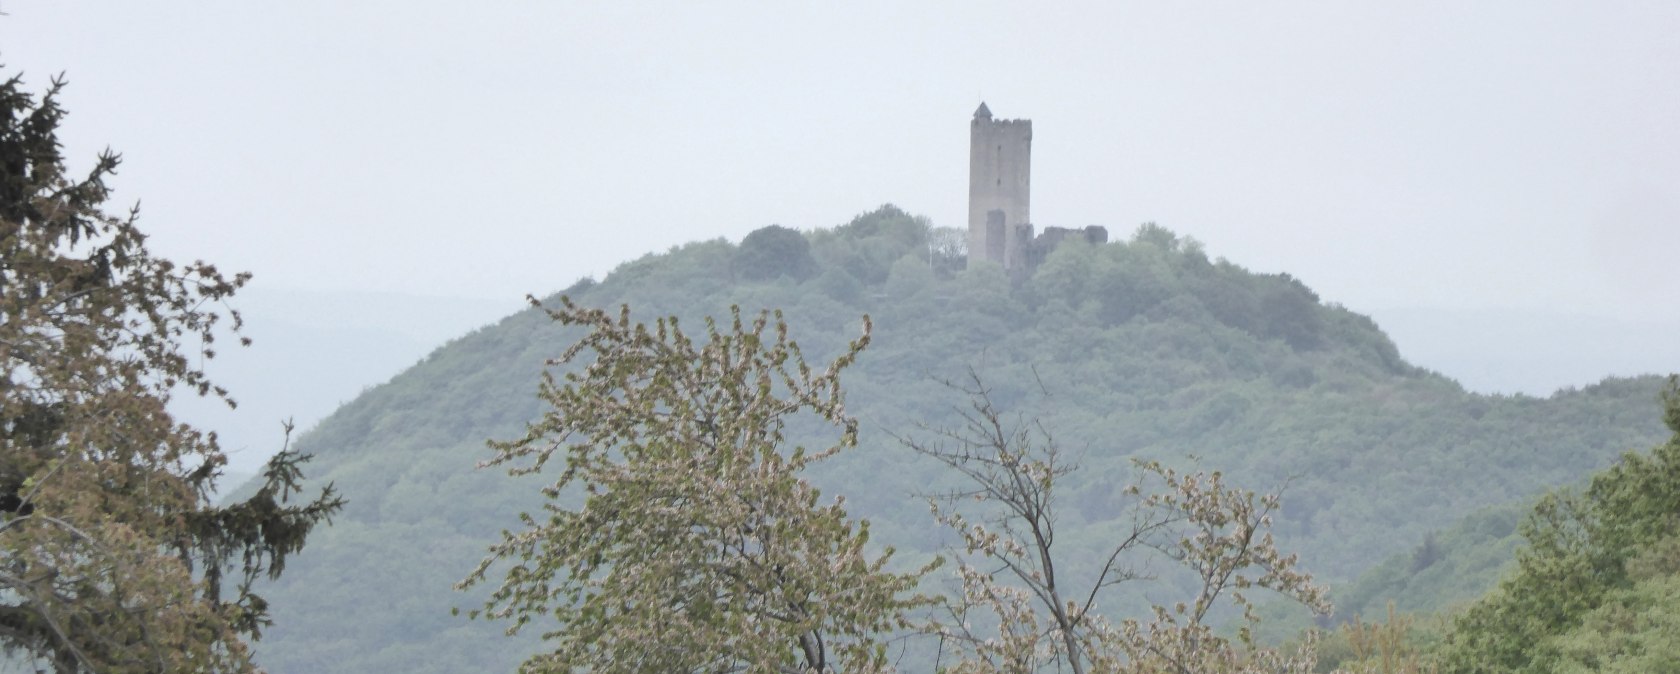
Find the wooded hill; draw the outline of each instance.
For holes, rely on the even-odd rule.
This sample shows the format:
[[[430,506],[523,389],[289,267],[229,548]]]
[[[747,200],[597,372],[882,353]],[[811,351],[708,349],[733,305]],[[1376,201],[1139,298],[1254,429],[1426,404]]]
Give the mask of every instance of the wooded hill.
[[[950,423],[965,397],[940,382],[978,375],[1004,409],[1041,423],[1082,466],[1060,490],[1067,549],[1100,548],[1125,497],[1133,457],[1220,470],[1234,483],[1258,490],[1285,489],[1277,529],[1283,548],[1300,551],[1303,567],[1337,588],[1394,554],[1411,554],[1431,536],[1478,509],[1530,499],[1549,487],[1577,482],[1626,450],[1649,447],[1663,437],[1656,377],[1614,380],[1541,398],[1475,395],[1443,376],[1414,367],[1369,318],[1321,299],[1292,276],[1254,274],[1161,227],[1145,225],[1126,241],[1099,245],[1065,243],[1019,285],[990,263],[964,266],[943,232],[889,205],[836,228],[802,233],[771,226],[735,245],[723,240],[692,243],[623,264],[600,282],[582,281],[563,292],[583,305],[629,305],[639,319],[674,314],[690,327],[737,304],[744,310],[781,309],[810,362],[823,362],[857,334],[864,313],[875,321],[874,341],[844,381],[848,411],[863,421],[860,445],[814,475],[828,495],[845,494],[851,515],[871,520],[874,542],[896,546],[907,565],[937,553],[944,540],[917,496],[951,479],[895,439]],[[500,625],[451,616],[451,607],[475,607],[484,597],[451,589],[483,556],[487,545],[538,503],[537,487],[551,479],[475,470],[488,440],[515,437],[542,411],[534,395],[542,365],[578,337],[527,310],[452,341],[386,384],[370,389],[300,438],[297,447],[316,456],[306,470],[313,481],[333,482],[350,503],[329,529],[317,531],[270,596],[277,625],[256,646],[260,661],[275,672],[508,671],[534,646],[533,639],[505,640]],[[1373,590],[1357,598],[1362,607],[1382,601]]]

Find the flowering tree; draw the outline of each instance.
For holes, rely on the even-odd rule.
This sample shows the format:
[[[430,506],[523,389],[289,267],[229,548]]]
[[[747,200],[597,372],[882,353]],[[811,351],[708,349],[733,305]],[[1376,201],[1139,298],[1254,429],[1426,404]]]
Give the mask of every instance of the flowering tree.
[[[807,467],[856,444],[857,422],[845,413],[838,376],[869,343],[869,322],[847,351],[818,373],[806,365],[779,314],[743,322],[738,308],[726,327],[707,320],[704,338],[696,342],[669,317],[650,326],[631,321],[627,306],[615,315],[562,300],[552,319],[590,332],[549,364],[579,366],[563,375],[544,373],[539,395],[552,408],[519,439],[491,444],[495,454],[487,465],[509,465],[513,474],[542,472],[558,456],[559,476],[542,491],[549,501],[543,514],[521,514],[522,531],[507,532],[461,587],[487,582],[492,571],[505,575],[483,608],[470,614],[512,620],[511,634],[538,620],[552,649],[524,663],[524,672],[870,672],[886,668],[882,634],[905,626],[904,612],[925,601],[911,594],[919,575],[886,572],[891,550],[874,557],[866,550],[868,527],[849,520],[839,498],[826,504],[800,474]],[[833,445],[815,450],[784,446],[783,430],[790,420],[803,417],[822,420],[840,432]]]

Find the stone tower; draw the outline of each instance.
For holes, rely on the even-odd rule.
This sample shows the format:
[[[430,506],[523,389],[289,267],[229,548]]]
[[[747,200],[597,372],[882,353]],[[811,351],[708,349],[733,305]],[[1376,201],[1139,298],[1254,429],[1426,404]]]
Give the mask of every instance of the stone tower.
[[[1007,270],[1017,271],[1025,267],[1027,250],[1033,238],[1029,212],[1031,129],[1031,120],[995,120],[983,101],[975,112],[971,125],[971,140],[968,249],[970,259],[985,259],[999,263]]]

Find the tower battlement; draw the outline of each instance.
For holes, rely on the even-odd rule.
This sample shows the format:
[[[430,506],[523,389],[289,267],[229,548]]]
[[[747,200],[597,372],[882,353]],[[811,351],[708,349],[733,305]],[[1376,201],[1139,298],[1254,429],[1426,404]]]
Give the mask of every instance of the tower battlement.
[[[971,124],[977,126],[984,122],[994,127],[1024,127],[1029,134],[1032,123],[1030,119],[996,119],[976,117]]]

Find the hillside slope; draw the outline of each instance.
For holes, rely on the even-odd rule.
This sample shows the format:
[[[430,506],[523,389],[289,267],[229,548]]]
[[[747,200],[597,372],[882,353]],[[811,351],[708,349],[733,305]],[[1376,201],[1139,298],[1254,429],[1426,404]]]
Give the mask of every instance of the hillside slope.
[[[1122,496],[1132,456],[1185,464],[1191,455],[1255,490],[1287,486],[1278,532],[1324,580],[1345,581],[1477,508],[1519,499],[1601,469],[1621,451],[1659,439],[1656,377],[1615,380],[1542,398],[1470,395],[1454,382],[1406,364],[1393,343],[1367,317],[1320,301],[1304,284],[1286,275],[1255,275],[1159,227],[1147,225],[1126,243],[1063,245],[1018,288],[994,265],[967,267],[930,245],[926,223],[888,206],[839,227],[790,238],[773,232],[736,245],[720,240],[695,243],[624,264],[601,282],[579,282],[565,293],[587,305],[630,304],[640,318],[672,313],[693,324],[736,303],[745,309],[782,308],[810,361],[835,354],[867,312],[876,324],[875,340],[847,381],[848,409],[864,421],[860,446],[815,477],[831,492],[845,493],[852,513],[873,520],[876,541],[901,547],[909,558],[938,551],[924,505],[911,495],[947,478],[893,440],[923,424],[944,424],[962,399],[939,382],[977,372],[1004,405],[1045,423],[1084,466],[1063,488],[1065,546],[1074,551],[1098,547]],[[518,512],[534,507],[541,478],[473,470],[487,438],[510,438],[540,412],[533,394],[541,364],[576,338],[528,310],[442,346],[416,366],[339,409],[297,444],[317,456],[309,476],[334,483],[351,501],[343,516],[316,537],[270,594],[278,624],[258,647],[261,661],[274,672],[509,671],[533,643],[502,641],[500,627],[450,616],[451,606],[474,607],[482,597],[450,591]]]

